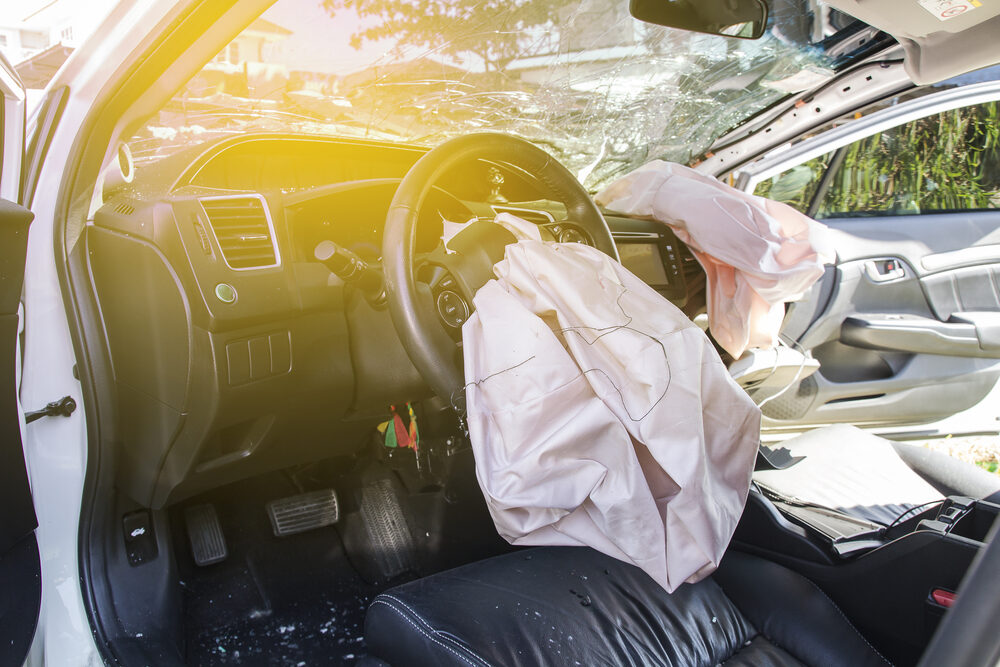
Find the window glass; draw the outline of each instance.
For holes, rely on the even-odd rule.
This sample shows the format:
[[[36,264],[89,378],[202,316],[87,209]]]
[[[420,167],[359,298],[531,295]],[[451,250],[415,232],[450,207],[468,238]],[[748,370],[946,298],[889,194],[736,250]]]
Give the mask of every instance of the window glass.
[[[685,163],[703,153],[719,135],[757,113],[819,81],[828,80],[854,57],[825,53],[825,37],[836,28],[826,20],[830,12],[796,9],[774,19],[771,30],[760,40],[735,40],[647,25],[630,17],[625,0],[519,0],[515,1],[441,0],[423,4],[407,0],[279,0],[226,46],[129,140],[139,172],[161,159],[202,143],[252,132],[310,133],[433,146],[457,135],[486,130],[510,133],[539,143],[594,191],[655,157]]]
[[[847,146],[822,197],[816,213],[817,218],[897,215],[1000,208],[1000,102],[990,102],[933,115],[878,133]]]
[[[834,153],[830,152],[796,166],[760,183],[755,187],[754,194],[785,203],[802,212],[806,213]]]

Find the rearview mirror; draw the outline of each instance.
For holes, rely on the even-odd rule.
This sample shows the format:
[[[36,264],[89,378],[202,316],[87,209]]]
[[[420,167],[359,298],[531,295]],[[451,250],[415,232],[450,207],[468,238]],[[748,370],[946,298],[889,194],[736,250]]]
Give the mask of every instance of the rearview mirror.
[[[768,13],[766,4],[761,0],[630,0],[629,10],[632,17],[646,22],[678,29],[748,39],[756,39],[762,36],[766,27]]]

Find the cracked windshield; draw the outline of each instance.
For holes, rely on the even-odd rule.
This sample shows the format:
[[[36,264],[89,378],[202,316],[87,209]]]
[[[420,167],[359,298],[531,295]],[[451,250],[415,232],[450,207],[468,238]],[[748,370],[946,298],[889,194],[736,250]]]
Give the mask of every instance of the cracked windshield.
[[[702,153],[717,136],[789,94],[832,76],[833,63],[817,42],[838,28],[812,19],[807,0],[791,0],[772,9],[771,28],[762,40],[738,40],[662,28],[639,22],[628,15],[628,4],[619,0],[562,1],[558,0],[441,0],[422,4],[419,11],[407,0],[332,0],[299,2],[284,0],[274,5],[222,50],[130,141],[139,167],[210,138],[250,131],[301,132],[436,145],[455,135],[486,129],[521,135],[545,147],[593,190],[654,157],[685,162]]]

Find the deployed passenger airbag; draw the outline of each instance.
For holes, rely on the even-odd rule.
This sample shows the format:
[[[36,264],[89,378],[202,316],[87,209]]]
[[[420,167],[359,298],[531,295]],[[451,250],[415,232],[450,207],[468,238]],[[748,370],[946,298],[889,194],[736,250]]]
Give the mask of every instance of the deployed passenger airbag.
[[[783,303],[796,300],[823,274],[823,264],[833,260],[833,253],[825,249],[824,226],[785,204],[742,192],[704,174],[678,164],[656,160],[626,175],[598,194],[595,199],[610,210],[653,219],[668,225],[689,248],[704,268],[707,278],[707,305],[710,329],[714,338],[735,360],[749,347],[768,348],[775,344],[784,314]]]

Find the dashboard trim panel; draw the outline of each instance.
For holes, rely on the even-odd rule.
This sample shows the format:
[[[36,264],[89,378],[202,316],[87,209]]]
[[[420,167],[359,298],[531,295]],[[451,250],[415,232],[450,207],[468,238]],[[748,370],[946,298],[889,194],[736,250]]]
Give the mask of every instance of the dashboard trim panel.
[[[206,196],[198,197],[199,205],[206,218],[206,222],[219,249],[221,258],[227,267],[233,271],[253,271],[280,267],[282,263],[281,254],[278,242],[274,222],[266,198],[259,193],[245,193],[241,194]],[[256,199],[260,201],[270,235],[270,241],[275,257],[275,262],[271,264],[243,267],[233,267],[226,256],[211,217],[202,202],[208,201],[233,200],[239,199]]]

